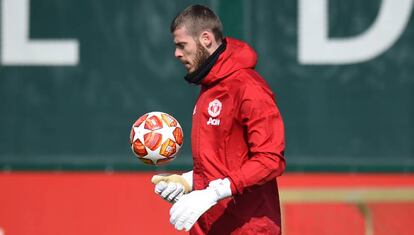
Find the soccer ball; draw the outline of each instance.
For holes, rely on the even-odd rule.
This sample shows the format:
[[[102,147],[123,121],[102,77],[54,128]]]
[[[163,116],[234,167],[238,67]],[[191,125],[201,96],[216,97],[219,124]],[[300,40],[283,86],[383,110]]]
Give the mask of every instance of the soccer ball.
[[[140,117],[132,126],[130,136],[130,142],[132,151],[137,157],[140,160],[147,164],[154,165],[159,165],[167,163],[175,159],[176,155],[183,144],[183,132],[181,127],[177,120],[169,114],[161,112],[150,112]]]

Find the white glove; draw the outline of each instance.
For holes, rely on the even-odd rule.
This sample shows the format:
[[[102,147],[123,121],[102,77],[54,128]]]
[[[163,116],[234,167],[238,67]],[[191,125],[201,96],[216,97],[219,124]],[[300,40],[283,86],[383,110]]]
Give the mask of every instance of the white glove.
[[[216,180],[210,182],[208,187],[203,190],[196,190],[188,194],[182,196],[173,206],[170,211],[170,221],[178,231],[184,229],[188,232],[202,214],[203,214],[220,200],[231,196],[231,190],[230,183],[229,179],[225,178],[224,180],[220,179]]]
[[[182,195],[191,191],[192,189],[192,171],[179,175],[174,174],[167,176],[158,175],[154,175],[151,180],[154,185],[155,183],[155,193],[159,194],[162,198],[170,202],[174,202],[178,200]]]

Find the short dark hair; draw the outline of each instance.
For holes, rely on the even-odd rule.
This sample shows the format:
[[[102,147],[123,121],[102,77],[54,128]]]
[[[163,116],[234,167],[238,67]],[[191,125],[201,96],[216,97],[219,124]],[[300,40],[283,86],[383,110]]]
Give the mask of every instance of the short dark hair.
[[[217,15],[213,11],[207,7],[202,5],[191,5],[185,9],[174,18],[171,24],[170,30],[172,34],[178,27],[185,26],[188,32],[191,36],[196,37],[200,35],[203,31],[208,30],[212,32],[214,36],[216,41],[221,41],[223,38],[223,27],[221,21]]]

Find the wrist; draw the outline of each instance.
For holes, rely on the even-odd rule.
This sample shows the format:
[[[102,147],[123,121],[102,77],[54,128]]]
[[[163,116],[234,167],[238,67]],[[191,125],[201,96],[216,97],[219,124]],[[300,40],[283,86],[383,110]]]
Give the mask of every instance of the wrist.
[[[186,172],[182,174],[181,175],[188,184],[190,187],[190,191],[192,191],[193,187],[193,171],[188,171],[190,172]]]
[[[219,179],[211,181],[208,186],[207,189],[211,190],[215,195],[217,199],[217,201],[219,201],[232,195],[231,187],[231,183],[229,179],[227,178],[223,179]]]

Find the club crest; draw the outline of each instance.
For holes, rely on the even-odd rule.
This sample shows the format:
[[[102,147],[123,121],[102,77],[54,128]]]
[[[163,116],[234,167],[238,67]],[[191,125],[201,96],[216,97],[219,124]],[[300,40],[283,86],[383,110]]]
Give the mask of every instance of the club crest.
[[[220,113],[222,108],[222,104],[219,100],[215,99],[209,103],[208,112],[210,116],[214,118],[217,117]]]

